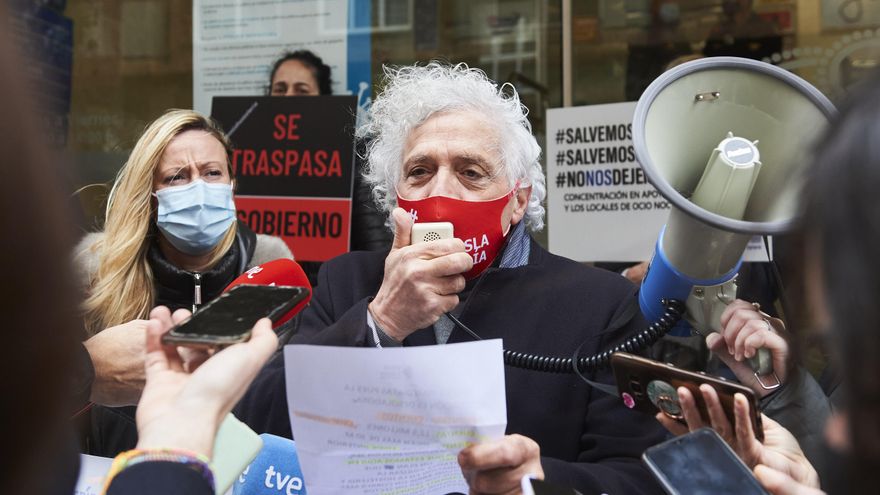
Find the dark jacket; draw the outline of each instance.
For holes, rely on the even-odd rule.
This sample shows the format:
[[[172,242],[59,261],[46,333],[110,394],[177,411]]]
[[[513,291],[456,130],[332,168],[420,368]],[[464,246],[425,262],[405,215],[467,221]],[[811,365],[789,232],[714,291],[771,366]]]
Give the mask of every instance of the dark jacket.
[[[551,374],[505,367],[508,420],[507,434],[518,433],[532,438],[540,445],[543,465],[548,480],[581,489],[585,493],[657,493],[660,489],[638,459],[643,450],[664,438],[666,433],[653,418],[625,409],[620,399],[590,388],[573,375]],[[583,342],[583,354],[594,354],[646,325],[640,314],[618,331],[605,330],[616,314],[635,301],[635,288],[622,277],[550,254],[531,239],[531,256],[526,266],[505,269],[489,268],[476,284],[464,304],[460,319],[484,339],[502,338],[505,349],[566,358]],[[382,283],[385,252],[354,252],[326,262],[320,273],[320,282],[311,303],[302,316],[300,331],[290,343],[348,346],[368,345],[367,305]],[[256,431],[291,437],[282,356],[278,355],[263,369],[234,413]],[[416,331],[405,340],[403,345],[431,345],[436,343],[432,327]],[[448,342],[464,342],[472,339],[456,327]],[[593,377],[608,384],[614,380],[609,369]]]
[[[140,463],[127,468],[122,471],[116,476],[106,492],[107,495],[132,495],[175,494],[198,495],[213,495],[214,491],[201,474],[181,463],[152,461]]]
[[[367,165],[364,158],[366,150],[367,142],[363,140],[359,140],[356,145],[354,183],[352,196],[351,251],[386,251],[390,249],[393,236],[390,229],[386,224],[387,216],[384,212],[380,211],[374,200],[371,187],[364,177]]]

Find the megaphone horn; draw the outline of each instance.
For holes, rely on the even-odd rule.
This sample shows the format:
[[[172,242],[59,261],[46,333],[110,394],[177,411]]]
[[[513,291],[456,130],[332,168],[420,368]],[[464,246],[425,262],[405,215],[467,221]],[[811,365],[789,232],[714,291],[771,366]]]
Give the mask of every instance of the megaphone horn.
[[[650,182],[673,205],[666,225],[662,231],[640,293],[640,305],[648,321],[656,321],[662,314],[662,299],[687,300],[687,322],[701,335],[720,330],[720,315],[736,294],[735,280],[747,243],[756,234],[772,235],[789,231],[796,218],[800,171],[812,144],[836,112],[831,102],[814,87],[793,74],[766,63],[734,57],[714,57],[687,62],[664,73],[649,86],[637,103],[633,124],[633,139],[636,156]],[[773,371],[769,354],[763,348],[751,363],[759,380]]]

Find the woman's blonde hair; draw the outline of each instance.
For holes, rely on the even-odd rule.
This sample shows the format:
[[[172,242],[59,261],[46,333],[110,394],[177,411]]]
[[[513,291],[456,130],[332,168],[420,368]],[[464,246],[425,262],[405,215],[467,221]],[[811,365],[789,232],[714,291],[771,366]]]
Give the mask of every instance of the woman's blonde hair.
[[[127,161],[118,174],[108,199],[103,237],[92,246],[98,258],[98,267],[90,283],[90,290],[84,305],[85,328],[91,336],[105,328],[148,316],[155,300],[153,276],[147,257],[154,231],[155,207],[152,200],[154,173],[167,146],[178,135],[189,130],[202,130],[217,138],[226,150],[230,178],[234,175],[231,164],[232,148],[229,140],[217,124],[209,118],[190,110],[169,110],[146,128],[134,147]],[[226,234],[212,251],[206,268],[212,266],[224,256],[234,242],[237,222],[233,222]]]

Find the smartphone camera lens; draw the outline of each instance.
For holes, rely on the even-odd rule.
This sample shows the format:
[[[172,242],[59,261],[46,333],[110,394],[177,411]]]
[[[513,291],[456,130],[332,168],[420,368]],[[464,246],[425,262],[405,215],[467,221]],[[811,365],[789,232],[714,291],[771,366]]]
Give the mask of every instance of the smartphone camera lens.
[[[641,384],[637,377],[630,377],[629,385],[630,389],[635,395],[639,396],[643,395],[643,389]]]

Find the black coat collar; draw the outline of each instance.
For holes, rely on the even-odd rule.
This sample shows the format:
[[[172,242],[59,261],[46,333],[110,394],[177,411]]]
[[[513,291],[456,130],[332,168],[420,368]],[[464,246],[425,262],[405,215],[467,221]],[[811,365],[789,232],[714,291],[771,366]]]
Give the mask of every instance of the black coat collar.
[[[153,274],[156,305],[165,305],[173,310],[181,308],[191,309],[194,301],[195,287],[195,273],[178,268],[164,257],[155,239],[150,245],[147,255],[147,259]],[[256,242],[256,234],[243,223],[239,222],[235,241],[230,249],[215,266],[208,270],[200,273],[202,301],[207,302],[217,297],[243,270],[244,265],[252,258]]]

